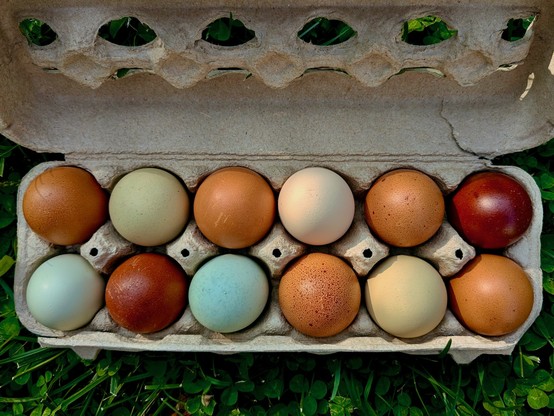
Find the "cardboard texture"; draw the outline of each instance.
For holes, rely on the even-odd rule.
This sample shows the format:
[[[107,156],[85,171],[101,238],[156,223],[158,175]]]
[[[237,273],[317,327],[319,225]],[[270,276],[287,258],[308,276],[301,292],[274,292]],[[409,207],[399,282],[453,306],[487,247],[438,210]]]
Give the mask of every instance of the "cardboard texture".
[[[39,165],[22,180],[18,205],[18,256],[14,289],[18,318],[45,346],[70,347],[86,358],[94,357],[100,349],[183,351],[239,352],[244,351],[308,351],[313,353],[395,351],[417,354],[439,353],[452,340],[449,352],[457,362],[466,363],[483,353],[508,354],[541,311],[542,281],[540,266],[540,237],[542,218],[540,193],[532,178],[518,168],[490,166],[491,157],[537,146],[554,136],[554,25],[554,6],[549,0],[505,1],[394,1],[309,1],[295,7],[285,2],[178,2],[173,0],[122,2],[95,0],[89,2],[10,0],[0,3],[0,131],[9,138],[33,150],[65,153],[66,161]],[[122,239],[108,222],[82,246],[61,247],[48,244],[29,229],[21,212],[21,196],[32,179],[50,167],[67,164],[87,168],[109,192],[122,175],[140,167],[157,166],[177,174],[193,196],[201,180],[217,168],[234,165],[248,166],[266,177],[277,193],[288,176],[306,166],[322,166],[334,170],[347,180],[357,199],[356,221],[344,238],[326,247],[309,247],[291,238],[278,221],[264,241],[242,251],[265,262],[272,282],[271,299],[263,315],[247,330],[225,335],[208,331],[195,321],[189,310],[171,327],[152,335],[137,335],[118,327],[103,308],[87,327],[66,333],[40,326],[29,313],[25,299],[26,284],[33,271],[47,258],[66,252],[79,253],[107,277],[119,260],[145,250]],[[403,166],[418,169],[432,176],[447,195],[471,172],[488,169],[507,172],[525,186],[534,203],[533,222],[523,238],[503,253],[519,263],[531,279],[535,299],[533,311],[524,325],[506,337],[480,337],[463,328],[450,312],[433,332],[417,339],[398,339],[383,332],[371,320],[363,305],[354,323],[337,336],[318,340],[299,334],[283,318],[276,299],[279,279],[289,261],[308,251],[326,251],[347,259],[361,279],[392,250],[372,237],[362,217],[362,201],[373,180],[386,171]],[[436,237],[420,247],[401,251],[426,258],[445,276],[455,274],[476,252],[445,222]],[[192,220],[179,238],[157,250],[176,258],[190,278],[202,261],[224,251],[203,238]],[[97,36],[101,25],[123,16],[135,16],[156,31],[156,40],[139,48],[114,45]],[[459,32],[453,38],[433,46],[414,46],[401,41],[401,29],[407,20],[428,15],[437,15]],[[341,45],[325,47],[304,43],[296,34],[310,19],[321,16],[347,22],[358,34]],[[210,22],[231,13],[257,34],[248,44],[231,47],[215,46],[201,39],[201,33]],[[28,45],[17,25],[29,16],[49,23],[59,38],[49,46]],[[538,17],[521,41],[508,42],[500,38],[509,18]],[[133,74],[116,80],[113,73],[122,68],[133,68]]]

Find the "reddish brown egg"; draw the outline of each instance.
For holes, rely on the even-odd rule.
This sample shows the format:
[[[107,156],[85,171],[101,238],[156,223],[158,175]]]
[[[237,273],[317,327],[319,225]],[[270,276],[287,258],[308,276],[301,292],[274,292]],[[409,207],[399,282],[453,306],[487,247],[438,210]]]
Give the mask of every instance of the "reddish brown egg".
[[[143,253],[130,258],[117,267],[110,277],[106,287],[105,298],[108,311],[113,320],[122,327],[137,333],[150,333],[160,331],[178,319],[186,306],[188,285],[185,274],[179,265],[168,256],[154,253]]]
[[[194,201],[194,216],[198,227],[204,236],[214,243],[222,247],[234,249],[244,248],[254,244],[263,238],[271,228],[275,217],[276,207],[275,198],[272,189],[262,176],[252,170],[241,167],[228,167],[216,171],[207,177],[201,184],[196,193]]]
[[[41,237],[54,244],[63,245],[81,244],[87,241],[97,229],[108,220],[108,196],[95,179],[92,174],[83,169],[69,166],[61,166],[49,169],[34,178],[25,191],[22,203],[23,214],[30,228]]]
[[[447,283],[450,308],[459,321],[470,330],[482,335],[497,336],[508,334],[520,327],[527,319],[533,307],[533,289],[528,277],[522,268],[512,260],[503,256],[488,254],[482,254],[472,260],[457,274]]]
[[[427,175],[419,171],[407,169],[399,169],[387,173],[377,179],[366,195],[364,210],[365,219],[372,232],[387,244],[399,247],[412,247],[423,243],[430,239],[442,225],[445,209],[444,198],[438,185]]]
[[[285,317],[290,324],[299,331],[309,336],[318,337],[327,337],[335,335],[344,330],[354,319],[358,313],[361,301],[361,289],[356,274],[350,266],[339,258],[328,254],[318,253],[311,253],[300,258],[286,271],[281,280],[279,287],[279,301],[280,307]]]
[[[504,173],[496,172],[481,172],[472,175],[465,179],[450,199],[448,206],[448,218],[453,227],[471,244],[481,248],[490,249],[503,248],[519,240],[528,228],[532,220],[533,208],[531,200],[527,192],[519,182]]]

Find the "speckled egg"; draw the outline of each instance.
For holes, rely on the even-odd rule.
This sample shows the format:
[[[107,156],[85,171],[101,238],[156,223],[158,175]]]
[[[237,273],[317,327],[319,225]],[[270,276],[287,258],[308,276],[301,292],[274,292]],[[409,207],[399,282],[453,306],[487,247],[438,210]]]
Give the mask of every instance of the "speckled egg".
[[[300,332],[306,335],[316,337],[328,337],[336,335],[349,326],[357,315],[361,301],[361,288],[357,277],[353,269],[343,260],[335,256],[322,253],[312,253],[302,257],[296,261],[287,270],[279,283],[279,302],[282,312],[289,323]]]
[[[155,246],[164,244],[176,238],[188,222],[190,205],[187,191],[178,179],[172,174],[164,170],[156,168],[142,168],[129,173],[119,180],[112,191],[109,201],[109,214],[114,227],[121,236],[133,243],[143,246]]]
[[[108,196],[95,179],[92,174],[81,168],[70,166],[60,166],[46,170],[31,181],[23,196],[22,209],[25,219],[31,229],[42,238],[54,244],[63,245],[72,245],[86,242],[100,226],[108,220]]]
[[[29,311],[36,320],[48,328],[65,331],[75,330],[89,323],[103,305],[104,291],[105,284],[103,279],[84,258],[76,254],[63,254],[47,260],[38,267],[31,276],[26,289],[26,300]]]
[[[105,296],[107,309],[113,320],[122,327],[137,333],[152,333],[162,330],[175,321],[183,312],[187,302],[187,292],[188,284],[185,273],[173,259],[166,255],[155,253],[142,253],[129,258],[117,267],[109,278],[106,288]]]
[[[402,338],[412,338],[422,336],[433,330],[442,320],[446,312],[447,304],[447,291],[441,275],[427,262],[416,257],[404,255],[390,256],[378,264],[369,275],[365,287],[365,298],[366,306],[373,321],[385,331],[392,335]]]
[[[524,323],[532,311],[534,298],[532,285],[525,271],[515,262],[507,257],[491,254],[481,254],[473,259],[457,274],[448,283],[448,291],[450,308],[459,321],[470,330],[482,335],[495,336],[505,335],[514,331]]]
[[[427,175],[419,171],[408,169],[398,169],[387,173],[378,178],[369,190],[365,198],[364,213],[366,221],[371,231],[387,244],[399,247],[412,247],[423,243],[430,239],[440,228],[445,214],[445,205],[442,193],[437,184]]]
[[[205,263],[194,275],[190,285],[189,300],[191,312],[200,324],[213,331],[223,333],[228,333],[242,330],[255,322],[266,306],[269,294],[269,282],[264,270],[252,259],[243,255],[225,254],[214,258]]]
[[[222,247],[234,249],[244,248],[256,243],[266,235],[273,225],[276,212],[276,204],[272,188],[261,175],[249,169],[242,167],[228,167],[216,171],[209,175],[200,185],[195,195],[194,202],[194,216],[198,227],[204,236],[214,243]]]
[[[342,237],[348,230],[353,222],[355,207],[354,197],[348,184],[340,175],[331,170],[320,167],[309,167],[296,172],[287,179],[280,190],[278,200],[278,209],[281,222],[287,231],[295,238],[304,243],[314,245],[324,245],[332,243]]]

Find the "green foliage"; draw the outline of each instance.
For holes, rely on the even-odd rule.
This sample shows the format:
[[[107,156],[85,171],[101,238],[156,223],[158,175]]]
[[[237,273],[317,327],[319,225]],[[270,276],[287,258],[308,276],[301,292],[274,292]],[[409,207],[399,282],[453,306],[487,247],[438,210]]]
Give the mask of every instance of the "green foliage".
[[[506,29],[502,33],[502,39],[512,42],[522,39],[526,33],[527,29],[528,29],[535,18],[535,16],[530,16],[526,18],[511,19],[508,21]]]
[[[457,34],[457,30],[450,29],[441,18],[434,16],[428,16],[410,20],[404,23],[402,34],[402,40],[407,43],[414,45],[431,45],[436,44],[448,39]]]
[[[233,18],[231,13],[230,16],[221,18],[214,21],[207,26],[202,33],[202,38],[208,42],[216,45],[225,46],[235,46],[243,44],[249,41],[255,37],[255,32],[245,27],[242,21]]]
[[[26,38],[29,44],[40,46],[46,46],[52,43],[57,39],[57,35],[49,25],[37,19],[33,18],[28,18],[21,21],[19,25],[19,28],[21,32]]]
[[[102,26],[99,30],[98,35],[104,39],[110,42],[118,45],[131,47],[144,45],[153,41],[157,36],[155,32],[146,24],[134,17],[122,17],[122,18],[111,21]]]
[[[355,36],[358,33],[352,29],[349,25],[339,20],[332,20],[322,17],[318,17],[310,21],[298,32],[297,36],[306,43],[310,43],[321,46],[330,46],[339,44],[344,42]]]

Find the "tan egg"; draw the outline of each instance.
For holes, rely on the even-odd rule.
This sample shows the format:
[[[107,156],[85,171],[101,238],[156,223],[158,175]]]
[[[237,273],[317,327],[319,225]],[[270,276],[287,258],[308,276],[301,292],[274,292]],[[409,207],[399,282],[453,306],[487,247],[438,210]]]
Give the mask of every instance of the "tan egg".
[[[70,245],[84,243],[92,236],[97,229],[108,220],[108,196],[92,175],[84,169],[68,166],[61,166],[49,169],[37,176],[29,185],[25,191],[22,203],[23,214],[30,228],[41,237],[54,244],[63,245]]]
[[[194,216],[198,227],[204,236],[214,243],[222,247],[233,249],[245,248],[256,243],[266,235],[273,225],[276,209],[275,197],[272,189],[265,179],[257,173],[249,169],[241,167],[228,167],[216,171],[208,176],[200,185],[196,193],[194,201]]]
[[[514,331],[524,323],[532,311],[534,299],[533,289],[530,280],[522,268],[512,260],[504,256],[489,254],[483,254],[474,258],[457,274],[448,283],[448,291],[450,308],[459,321],[470,330],[482,335],[497,336],[505,335]]]
[[[128,259],[116,268],[110,277],[106,286],[105,297],[107,309],[113,320],[119,325],[131,331],[139,333],[152,333],[162,330],[179,318],[187,303],[188,284],[185,273],[175,261],[168,256],[156,253],[142,253]]]
[[[289,323],[300,332],[312,337],[327,337],[335,335],[347,328],[357,315],[361,301],[361,289],[356,274],[350,266],[339,258],[328,254],[318,253],[311,253],[300,258],[286,271],[281,280],[279,287],[279,302],[282,312]]]
[[[399,169],[387,173],[377,179],[366,195],[364,210],[365,219],[372,232],[387,244],[399,247],[412,247],[423,243],[430,239],[438,230],[442,223],[445,211],[445,205],[442,193],[437,184],[427,175],[419,171],[407,169]]]

